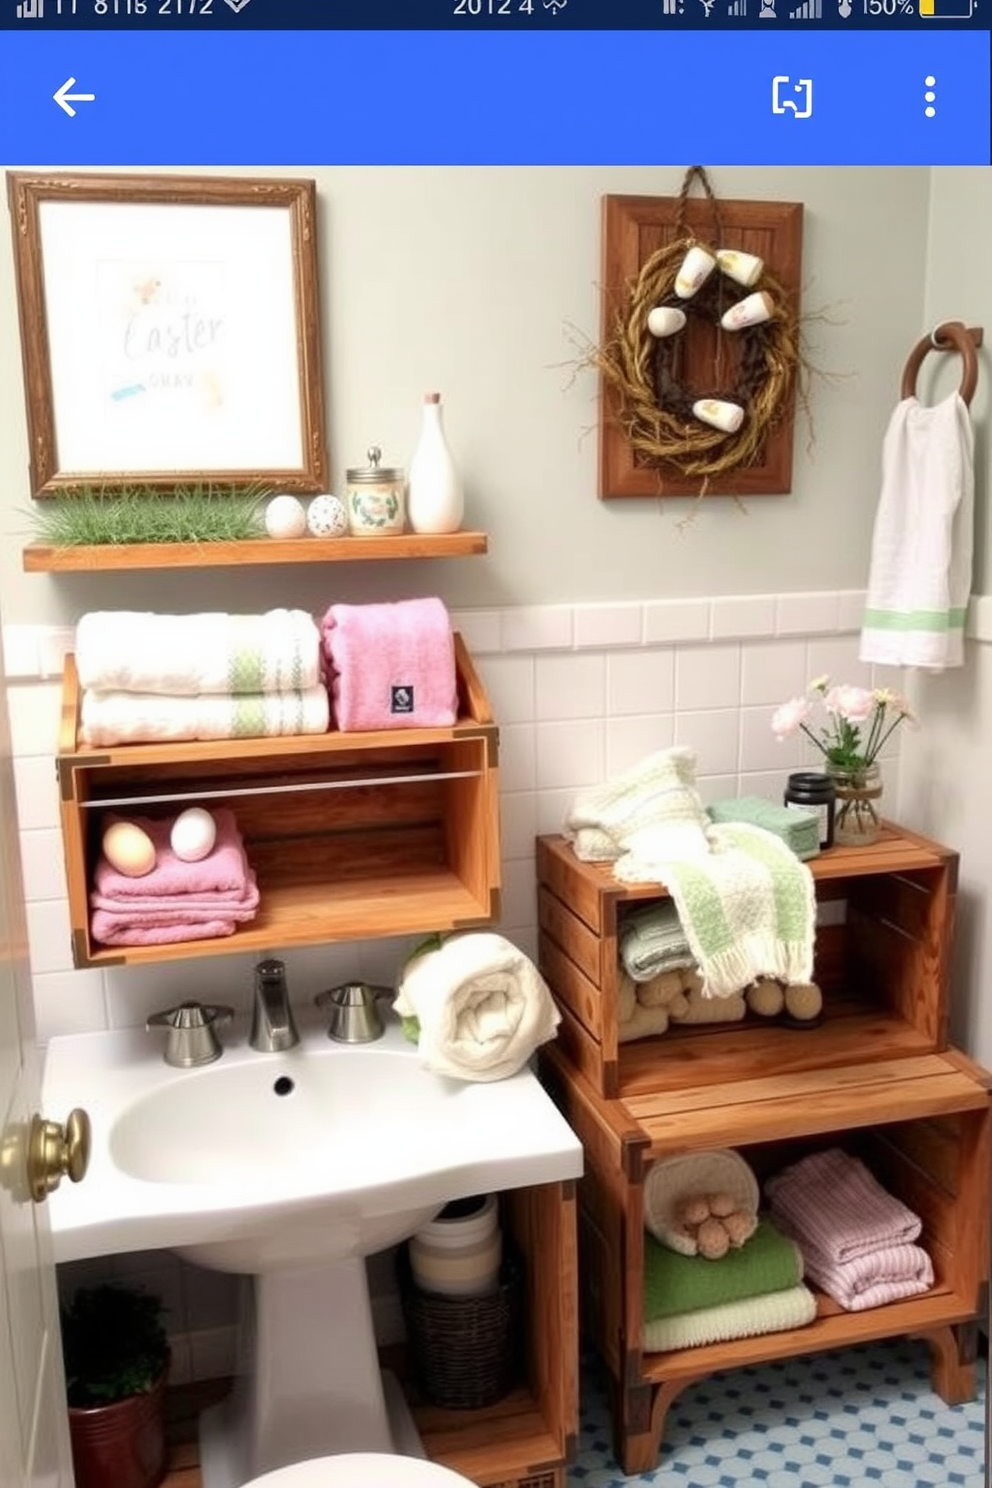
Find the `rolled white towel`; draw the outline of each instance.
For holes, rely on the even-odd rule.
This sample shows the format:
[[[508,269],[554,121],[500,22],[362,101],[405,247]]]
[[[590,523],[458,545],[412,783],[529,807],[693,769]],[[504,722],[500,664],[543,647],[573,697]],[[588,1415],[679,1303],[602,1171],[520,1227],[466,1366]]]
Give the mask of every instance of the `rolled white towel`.
[[[402,969],[394,1005],[401,1017],[416,1018],[420,1030],[419,1049],[427,1069],[462,1080],[486,1082],[506,1078],[521,1070],[536,1048],[553,1037],[561,1018],[546,983],[529,958],[504,937],[492,932],[465,932],[442,940],[439,946],[419,952]]]
[[[305,691],[321,682],[320,633],[314,617],[302,610],[277,609],[261,614],[240,615],[222,612],[178,615],[125,611],[99,611],[83,614],[76,627],[75,654],[80,683],[83,689],[189,696],[199,694],[248,694]]]
[[[213,694],[168,697],[156,694],[84,691],[80,705],[80,742],[97,747],[144,742],[290,736],[328,732],[331,721],[327,689],[319,684],[305,691],[224,696]]]

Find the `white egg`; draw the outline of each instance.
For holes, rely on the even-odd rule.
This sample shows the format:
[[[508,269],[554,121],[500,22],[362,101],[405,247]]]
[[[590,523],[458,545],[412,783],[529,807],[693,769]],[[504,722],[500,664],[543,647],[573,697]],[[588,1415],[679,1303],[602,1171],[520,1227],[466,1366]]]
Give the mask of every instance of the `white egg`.
[[[301,537],[306,530],[307,524],[306,511],[298,498],[289,494],[276,495],[269,501],[265,513],[265,525],[268,535],[274,539],[289,539]]]
[[[176,857],[185,862],[196,862],[206,857],[213,849],[216,839],[216,824],[211,814],[203,808],[195,807],[183,811],[176,819],[170,833],[170,844]]]
[[[348,531],[348,520],[345,505],[338,497],[328,494],[316,496],[310,503],[306,515],[307,527],[312,535],[319,537],[340,537]]]
[[[116,871],[128,877],[143,877],[156,866],[156,852],[151,839],[145,831],[134,823],[118,822],[110,826],[102,836],[102,850],[107,860]]]

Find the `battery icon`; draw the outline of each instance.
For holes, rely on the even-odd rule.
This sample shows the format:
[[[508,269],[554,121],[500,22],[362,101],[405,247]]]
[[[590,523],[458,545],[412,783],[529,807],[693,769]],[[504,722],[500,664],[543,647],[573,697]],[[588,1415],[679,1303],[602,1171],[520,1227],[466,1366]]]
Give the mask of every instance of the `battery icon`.
[[[972,16],[974,8],[974,0],[919,0],[919,14],[922,18],[949,19],[966,19]]]

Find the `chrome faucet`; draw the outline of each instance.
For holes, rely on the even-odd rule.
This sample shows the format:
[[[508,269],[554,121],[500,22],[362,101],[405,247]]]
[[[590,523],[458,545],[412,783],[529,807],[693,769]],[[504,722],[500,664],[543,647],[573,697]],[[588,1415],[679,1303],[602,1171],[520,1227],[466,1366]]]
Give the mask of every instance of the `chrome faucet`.
[[[293,1017],[288,994],[285,963],[277,959],[265,959],[256,964],[252,1023],[249,1041],[251,1048],[264,1052],[282,1052],[296,1045],[300,1041]]]

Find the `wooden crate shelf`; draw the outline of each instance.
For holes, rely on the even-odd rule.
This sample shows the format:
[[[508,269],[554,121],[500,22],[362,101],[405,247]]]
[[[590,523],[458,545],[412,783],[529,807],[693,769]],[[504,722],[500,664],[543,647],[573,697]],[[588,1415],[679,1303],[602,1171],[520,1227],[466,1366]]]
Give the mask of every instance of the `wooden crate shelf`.
[[[950,965],[958,863],[957,854],[904,830],[889,826],[874,848],[833,848],[810,861],[819,905],[814,974],[824,993],[824,1020],[818,1027],[794,1028],[751,1016],[741,1024],[672,1027],[662,1036],[623,1044],[618,1035],[619,937],[625,913],[666,895],[662,886],[618,884],[608,866],[580,862],[562,837],[540,837],[537,844],[541,969],[556,997],[564,1020],[558,1038],[571,1060],[600,1093],[610,1098],[654,1090],[709,1086],[723,1081],[774,1072],[802,1073],[813,1068],[925,1054],[946,1047]]]
[[[80,696],[73,658],[67,660],[61,735],[57,763],[74,961],[77,966],[137,964],[223,953],[255,952],[330,941],[487,925],[499,914],[498,733],[487,698],[460,636],[455,638],[461,716],[453,727],[218,741],[91,748],[78,745]],[[145,815],[175,812],[187,803],[227,805],[234,811],[262,896],[257,917],[228,937],[149,947],[105,947],[91,940],[88,898],[105,812]]]
[[[667,1410],[683,1388],[713,1372],[901,1335],[923,1336],[931,1348],[933,1388],[952,1404],[974,1397],[974,1336],[988,1272],[988,1178],[992,1149],[991,1077],[953,1049],[918,1059],[855,1065],[686,1090],[673,1099],[671,1091],[618,1099],[604,1099],[572,1065],[559,1045],[542,1049],[542,1074],[585,1150],[585,1174],[579,1183],[580,1273],[585,1291],[587,1324],[614,1383],[614,1450],[627,1475],[653,1470],[657,1463]],[[819,1294],[816,1319],[805,1328],[661,1353],[645,1353],[643,1342],[644,1221],[643,1184],[651,1162],[671,1154],[735,1146],[760,1180],[807,1152],[835,1144],[863,1158],[882,1183],[923,1218],[921,1242],[933,1259],[936,1284],[922,1296],[860,1312],[845,1312],[830,1298]]]
[[[585,1173],[579,1184],[580,1267],[590,1339],[603,1358],[613,1388],[615,1453],[627,1475],[656,1468],[667,1411],[682,1389],[712,1372],[907,1334],[924,1337],[930,1347],[933,1387],[951,1404],[973,1397],[976,1340],[989,1274],[989,1195],[992,1148],[991,1076],[947,1044],[949,985],[958,861],[955,852],[890,824],[877,845],[867,849],[834,848],[811,861],[818,907],[814,974],[824,993],[823,1021],[802,1029],[755,1017],[734,1024],[674,1026],[661,1036],[621,1044],[618,1037],[619,939],[626,913],[666,894],[661,885],[619,885],[607,866],[581,863],[561,837],[538,838],[539,963],[563,1014],[558,1040],[541,1050],[541,1074],[584,1147]],[[648,1353],[644,1347],[644,1179],[654,1161],[689,1152],[733,1147],[749,1162],[759,1181],[808,1152],[837,1145],[861,1157],[883,1185],[921,1216],[923,1245],[934,1263],[935,1286],[919,1297],[851,1313],[819,1294],[816,1317],[807,1327],[694,1348]]]
[[[385,1361],[401,1376],[414,1418],[429,1457],[484,1488],[566,1488],[565,1468],[574,1460],[578,1422],[578,1366],[576,1185],[572,1180],[501,1193],[501,1223],[522,1259],[527,1288],[524,1307],[526,1380],[499,1403],[481,1410],[446,1410],[420,1403],[407,1379],[403,1352],[389,1351]]]

